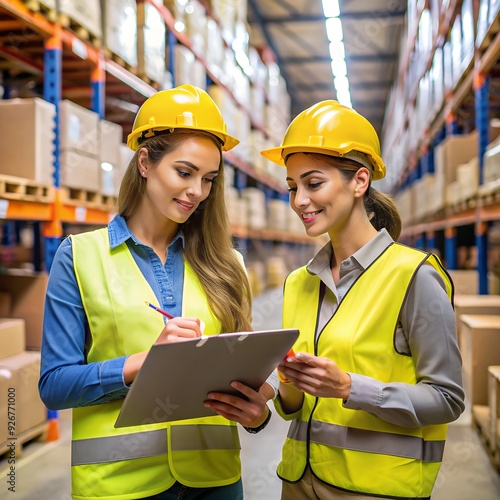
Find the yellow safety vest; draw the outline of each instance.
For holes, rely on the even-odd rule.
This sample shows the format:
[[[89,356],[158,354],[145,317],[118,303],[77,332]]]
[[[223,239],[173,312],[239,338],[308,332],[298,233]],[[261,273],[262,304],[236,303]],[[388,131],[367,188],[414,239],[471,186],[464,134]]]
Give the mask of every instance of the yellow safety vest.
[[[241,472],[239,439],[236,424],[218,416],[122,428],[113,428],[124,400],[120,399],[107,403],[73,409],[72,461],[72,497],[78,500],[98,498],[107,500],[136,499],[154,495],[168,489],[176,480],[189,487],[211,487],[232,484],[240,479]],[[72,236],[74,268],[84,307],[89,323],[91,337],[87,357],[87,363],[99,362],[143,351],[149,349],[164,327],[163,316],[145,306],[144,301],[157,302],[155,294],[139,269],[125,242],[111,250],[107,228]],[[197,317],[205,322],[207,335],[220,333],[222,326],[209,309],[206,296],[192,268],[184,262],[183,315]],[[159,411],[169,411],[163,408],[159,402]]]
[[[285,481],[294,482],[300,480],[308,464],[317,477],[334,487],[358,493],[407,498],[429,498],[442,461],[447,425],[435,425],[418,428],[407,428],[391,424],[365,411],[344,408],[339,398],[319,398],[306,394],[299,418],[292,421],[277,473]],[[346,294],[332,318],[316,339],[315,332],[319,306],[320,280],[303,267],[290,274],[285,284],[283,326],[299,328],[300,336],[294,347],[295,352],[307,352],[334,360],[342,370],[368,376],[386,383],[394,382],[417,384],[413,357],[397,353],[393,345],[400,312],[409,287],[418,268],[425,263],[431,264],[443,277],[451,301],[453,296],[453,286],[449,277],[435,256],[395,243],[387,248],[361,275]]]

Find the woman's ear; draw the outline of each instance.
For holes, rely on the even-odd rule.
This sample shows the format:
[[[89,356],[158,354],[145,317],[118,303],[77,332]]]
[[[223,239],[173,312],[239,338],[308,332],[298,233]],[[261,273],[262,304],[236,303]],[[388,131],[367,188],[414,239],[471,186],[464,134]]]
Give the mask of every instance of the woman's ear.
[[[370,179],[371,175],[369,171],[366,167],[360,167],[357,171],[353,178],[355,183],[354,188],[354,195],[357,197],[363,197],[365,193],[368,189],[370,184]]]
[[[146,148],[141,148],[138,153],[138,160],[137,162],[139,174],[143,177],[147,177],[148,167],[148,152]]]

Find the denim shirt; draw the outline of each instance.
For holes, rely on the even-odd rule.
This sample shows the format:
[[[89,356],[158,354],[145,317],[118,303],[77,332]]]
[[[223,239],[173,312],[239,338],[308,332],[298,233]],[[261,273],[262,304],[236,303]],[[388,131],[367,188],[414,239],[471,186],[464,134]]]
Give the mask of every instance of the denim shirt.
[[[57,251],[50,272],[46,296],[43,328],[41,374],[39,384],[39,390],[43,400],[49,409],[61,409],[102,403],[124,397],[128,389],[123,378],[123,368],[127,356],[94,363],[87,364],[85,354],[86,339],[89,334],[89,328],[79,289],[74,272],[71,239],[67,238],[62,242]],[[152,248],[142,243],[132,234],[123,218],[117,214],[108,226],[110,247],[114,248],[125,242],[138,266],[157,297],[158,304],[174,316],[181,316],[184,275],[183,251],[184,241],[182,233],[178,234],[169,245],[165,264],[163,264]]]

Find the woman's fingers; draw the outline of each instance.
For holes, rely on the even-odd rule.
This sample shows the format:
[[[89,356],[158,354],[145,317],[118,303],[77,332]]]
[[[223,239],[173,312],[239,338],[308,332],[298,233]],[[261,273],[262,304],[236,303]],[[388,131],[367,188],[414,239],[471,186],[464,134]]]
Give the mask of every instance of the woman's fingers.
[[[204,325],[198,318],[190,317],[177,317],[169,320],[157,339],[157,343],[167,343],[180,341],[200,337],[203,332]]]

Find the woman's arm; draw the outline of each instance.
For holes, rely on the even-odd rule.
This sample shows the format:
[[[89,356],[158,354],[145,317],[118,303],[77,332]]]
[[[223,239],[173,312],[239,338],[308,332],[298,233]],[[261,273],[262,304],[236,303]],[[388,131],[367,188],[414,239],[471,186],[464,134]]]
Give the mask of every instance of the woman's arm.
[[[424,265],[418,270],[402,310],[401,319],[402,330],[396,334],[396,347],[400,353],[413,356],[417,380],[416,384],[391,383],[387,384],[358,374],[350,373],[352,379],[350,396],[345,403],[345,408],[365,410],[393,424],[409,427],[446,423],[456,420],[465,408],[462,384],[461,358],[457,343],[454,311],[447,296],[440,276],[432,266]]]
[[[123,367],[126,357],[122,357],[102,362],[87,364],[85,357],[85,348],[87,321],[74,272],[70,238],[61,243],[53,262],[49,278],[46,296],[43,329],[41,371],[39,390],[41,397],[46,406],[51,409],[61,409],[101,403],[124,397],[128,389],[123,381]]]

